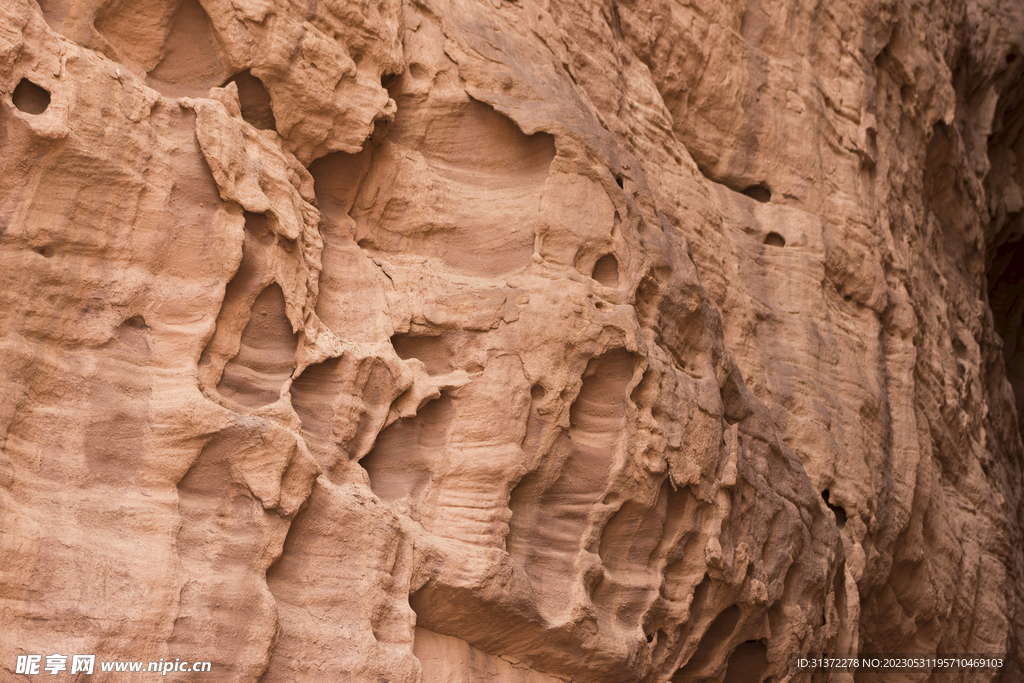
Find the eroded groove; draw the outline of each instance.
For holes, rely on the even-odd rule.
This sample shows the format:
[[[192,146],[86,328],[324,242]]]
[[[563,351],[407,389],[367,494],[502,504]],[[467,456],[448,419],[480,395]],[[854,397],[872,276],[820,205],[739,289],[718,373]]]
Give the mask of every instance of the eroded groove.
[[[720,613],[708,628],[696,650],[685,665],[671,679],[673,683],[681,683],[692,680],[696,676],[707,675],[712,672],[704,670],[716,662],[724,660],[724,650],[729,646],[741,615],[741,609],[736,605],[731,605]],[[691,613],[699,614],[700,610]]]
[[[278,401],[282,385],[291,375],[295,367],[295,353],[299,339],[287,317],[283,292],[277,283],[272,283],[257,298],[253,306],[249,320],[243,331],[238,352],[225,366],[217,390],[221,395],[247,407],[257,407]]]
[[[190,577],[181,595],[178,615],[169,644],[170,657],[195,658],[200,651],[211,659],[216,670],[238,677],[246,673],[238,669],[239,662],[252,661],[251,651],[270,648],[275,616],[272,603],[264,597],[265,589],[259,577],[265,569],[261,566],[265,524],[263,508],[244,486],[234,480],[231,462],[247,437],[237,430],[229,430],[210,441],[177,486],[178,506],[182,519],[175,546]]]
[[[356,241],[363,247],[386,253],[411,253],[429,256],[458,272],[481,276],[499,276],[528,266],[534,249],[534,225],[539,214],[541,196],[555,153],[554,137],[546,133],[524,134],[513,121],[489,106],[450,89],[433,89],[427,98],[416,89],[412,72],[387,83],[399,109],[383,144],[374,151],[372,162],[350,211],[356,222]]]
[[[626,626],[637,623],[640,615],[645,611],[654,595],[657,578],[650,571],[652,555],[663,539],[666,527],[670,486],[666,478],[652,506],[628,500],[615,514],[602,532],[598,553],[610,576],[596,586],[592,599],[597,606],[617,615],[620,623]]]
[[[369,475],[372,491],[383,500],[391,502],[404,498],[417,499],[429,483],[434,466],[444,454],[449,429],[453,414],[452,401],[447,394],[442,393],[441,397],[426,404],[415,416],[398,420],[380,433],[373,448],[360,462]]]
[[[387,416],[391,403],[396,396],[396,384],[391,372],[383,362],[373,357],[354,359],[344,357],[331,359],[306,368],[291,386],[292,403],[301,421],[303,438],[323,467],[330,468],[342,454],[351,459],[358,459],[368,452]]]
[[[527,475],[512,492],[509,505],[512,514],[507,546],[514,562],[523,568],[531,580],[535,591],[547,597],[540,602],[553,607],[564,604],[573,580],[573,565],[593,507],[603,495],[614,460],[627,399],[626,392],[634,371],[634,356],[623,349],[615,349],[588,363],[579,394],[570,408],[570,428],[555,446],[555,452],[550,457],[562,460],[559,469],[553,472],[535,472]]]

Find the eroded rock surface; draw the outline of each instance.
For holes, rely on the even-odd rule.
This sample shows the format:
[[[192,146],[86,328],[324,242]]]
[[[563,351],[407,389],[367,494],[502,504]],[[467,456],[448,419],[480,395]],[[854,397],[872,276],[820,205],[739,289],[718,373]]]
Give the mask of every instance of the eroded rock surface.
[[[1023,399],[1024,9],[1014,0],[831,3],[640,0],[8,0],[0,6],[0,625],[0,673],[13,681],[19,654],[95,653],[100,660],[210,660],[210,674],[176,674],[177,680],[587,683],[812,680],[791,666],[795,653],[991,653],[1009,657],[1001,681],[1024,678],[1024,454],[1017,414]],[[862,670],[857,681],[894,679]]]

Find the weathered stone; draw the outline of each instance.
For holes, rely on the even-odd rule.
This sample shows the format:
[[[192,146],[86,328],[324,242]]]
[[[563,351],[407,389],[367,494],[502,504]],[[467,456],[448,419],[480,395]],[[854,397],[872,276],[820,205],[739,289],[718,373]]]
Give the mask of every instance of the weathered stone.
[[[463,682],[473,680],[622,682],[812,680],[791,663],[796,653],[980,653],[1007,657],[1001,681],[1024,678],[1024,451],[1017,414],[1024,407],[1023,248],[1024,7],[1013,0],[839,3],[582,0],[9,0],[0,7],[0,676],[14,680],[18,655],[95,652],[99,661],[209,660],[211,673],[177,674],[178,680]],[[857,681],[893,680],[887,672],[859,671]]]

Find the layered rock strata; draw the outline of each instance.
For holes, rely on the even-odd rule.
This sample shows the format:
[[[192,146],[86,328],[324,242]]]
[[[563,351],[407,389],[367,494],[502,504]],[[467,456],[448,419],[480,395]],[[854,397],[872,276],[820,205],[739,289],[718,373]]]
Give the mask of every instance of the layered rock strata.
[[[211,673],[176,674],[179,681],[627,682],[852,680],[852,674],[799,671],[796,653],[978,653],[1006,655],[1003,672],[906,674],[910,680],[1017,680],[1024,676],[1024,460],[1017,406],[1024,408],[1024,337],[1021,333],[1024,8],[1011,0],[834,3],[638,0],[9,0],[0,6],[0,616],[2,679],[23,680],[14,663],[26,653],[96,653],[98,660],[209,660]],[[859,671],[856,681],[895,680],[890,673]]]

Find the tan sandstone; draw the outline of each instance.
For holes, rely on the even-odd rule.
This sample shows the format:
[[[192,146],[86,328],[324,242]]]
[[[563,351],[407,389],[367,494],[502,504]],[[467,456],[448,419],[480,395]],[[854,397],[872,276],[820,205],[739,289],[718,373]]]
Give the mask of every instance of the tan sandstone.
[[[852,674],[794,668],[797,653],[997,653],[1008,660],[1002,672],[858,672],[856,681],[1024,680],[1024,459],[1017,405],[1024,409],[1024,247],[1024,8],[1018,0],[862,0],[852,3],[761,0],[4,0],[0,15],[0,680],[29,681],[14,664],[24,654],[95,653],[98,660],[210,660],[211,673],[172,674],[179,681],[452,683],[850,681]],[[97,672],[80,680],[152,681],[152,675]]]

